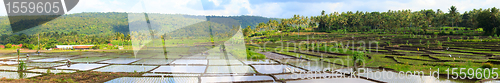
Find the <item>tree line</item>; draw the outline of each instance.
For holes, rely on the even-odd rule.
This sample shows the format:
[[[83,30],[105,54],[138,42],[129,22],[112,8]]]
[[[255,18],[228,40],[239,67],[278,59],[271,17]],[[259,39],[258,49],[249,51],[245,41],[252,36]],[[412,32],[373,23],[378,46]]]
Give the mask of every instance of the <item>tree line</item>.
[[[35,49],[40,48],[44,49],[55,48],[56,45],[88,45],[90,44],[95,45],[106,44],[110,43],[114,41],[125,42],[130,42],[130,35],[117,32],[115,34],[111,35],[93,35],[79,34],[76,32],[65,33],[63,32],[46,32],[48,33],[43,32],[43,33],[29,35],[25,34],[15,35],[4,35],[0,36],[0,45],[8,45],[6,46],[13,44],[23,44],[22,48]],[[123,43],[121,44],[127,45],[130,43]],[[40,45],[37,44],[39,43]]]
[[[359,11],[335,12],[327,14],[323,10],[319,16],[307,16],[295,15],[291,18],[276,20],[270,20],[267,22],[263,22],[258,24],[255,29],[248,26],[243,30],[246,36],[251,36],[262,31],[269,31],[274,32],[278,31],[287,32],[291,31],[296,32],[302,30],[327,31],[338,30],[344,30],[350,32],[364,32],[372,30],[378,30],[392,32],[402,28],[417,28],[424,31],[431,27],[466,27],[466,29],[476,29],[481,28],[485,30],[484,35],[490,35],[500,34],[500,13],[498,13],[499,9],[494,7],[486,9],[474,9],[460,14],[455,6],[451,6],[448,13],[440,9],[435,10],[431,9],[417,11],[405,10],[389,10],[386,12],[365,12]]]

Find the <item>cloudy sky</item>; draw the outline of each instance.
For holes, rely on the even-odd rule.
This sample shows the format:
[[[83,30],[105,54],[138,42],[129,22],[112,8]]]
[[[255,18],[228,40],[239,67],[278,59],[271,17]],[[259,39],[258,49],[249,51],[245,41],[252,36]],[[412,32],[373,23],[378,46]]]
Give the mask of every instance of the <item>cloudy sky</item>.
[[[243,15],[250,15],[280,18],[288,18],[296,14],[308,16],[315,16],[320,14],[321,10],[324,10],[328,13],[335,12],[354,11],[358,10],[361,11],[378,11],[383,12],[389,10],[395,10],[410,9],[413,11],[425,9],[434,9],[432,10],[440,9],[446,12],[451,5],[455,5],[461,13],[476,8],[483,8],[500,7],[500,0],[142,0],[144,1],[136,0],[80,0],[76,7],[68,13],[95,12],[144,12],[157,13],[180,14],[203,15],[222,15],[226,16]],[[7,15],[4,6],[0,6],[0,15]]]

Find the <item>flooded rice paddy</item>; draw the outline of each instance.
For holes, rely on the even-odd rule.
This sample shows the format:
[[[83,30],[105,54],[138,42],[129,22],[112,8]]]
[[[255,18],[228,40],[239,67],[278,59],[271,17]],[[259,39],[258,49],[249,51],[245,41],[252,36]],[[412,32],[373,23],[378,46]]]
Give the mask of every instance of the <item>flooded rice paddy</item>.
[[[119,56],[119,54],[110,54],[92,55],[90,54],[78,56],[66,56],[62,57],[55,54],[45,54],[42,56],[32,55],[32,58],[23,57],[19,59],[27,61],[26,66],[28,66],[26,72],[17,72],[17,57],[7,56],[0,56],[0,77],[4,77],[10,79],[29,78],[39,76],[45,73],[74,73],[80,71],[113,72],[142,72],[143,74],[139,77],[123,77],[112,79],[105,83],[140,82],[154,82],[169,83],[173,82],[186,83],[198,83],[227,82],[282,82],[297,83],[310,82],[319,83],[342,82],[368,83],[377,82],[415,82],[419,83],[424,82],[443,82],[448,83],[465,82],[453,80],[437,79],[440,77],[426,76],[411,76],[407,79],[390,79],[378,78],[365,73],[360,73],[356,75],[367,78],[334,78],[337,77],[349,77],[349,74],[327,73],[305,73],[303,72],[322,71],[347,72],[351,71],[349,68],[321,61],[312,61],[304,59],[291,58],[287,59],[239,59],[233,55],[222,56],[224,53],[212,53],[208,55],[197,54],[195,55],[184,55],[174,58],[160,58],[160,56],[147,56],[150,58],[140,58],[127,54],[122,54],[125,56]],[[398,76],[398,73],[388,71],[387,74]],[[493,80],[486,83],[493,83],[499,81]],[[381,71],[378,69],[372,69],[369,71]],[[213,54],[222,54],[220,57]],[[71,64],[67,65],[68,58]],[[277,56],[280,54],[272,54]]]

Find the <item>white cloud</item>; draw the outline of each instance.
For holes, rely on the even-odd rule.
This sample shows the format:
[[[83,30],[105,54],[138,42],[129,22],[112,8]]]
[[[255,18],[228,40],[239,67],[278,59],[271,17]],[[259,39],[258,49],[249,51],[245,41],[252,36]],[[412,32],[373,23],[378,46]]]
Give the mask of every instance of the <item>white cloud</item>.
[[[213,2],[215,6],[219,6],[221,2],[219,1],[221,0],[208,0]]]

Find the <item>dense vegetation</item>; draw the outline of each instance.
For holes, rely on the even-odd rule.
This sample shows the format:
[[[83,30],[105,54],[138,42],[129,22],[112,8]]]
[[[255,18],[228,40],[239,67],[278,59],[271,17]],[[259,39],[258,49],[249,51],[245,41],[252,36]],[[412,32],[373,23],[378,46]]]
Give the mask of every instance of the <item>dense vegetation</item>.
[[[243,33],[249,46],[257,51],[268,51],[297,58],[301,58],[312,61],[318,61],[332,63],[350,68],[362,65],[352,63],[363,63],[363,67],[380,68],[384,68],[385,70],[404,71],[422,71],[429,72],[433,69],[462,68],[480,69],[493,68],[498,68],[500,63],[500,36],[500,16],[499,9],[495,8],[483,9],[475,9],[460,14],[455,6],[451,6],[447,14],[440,10],[424,10],[418,11],[404,10],[381,12],[348,12],[325,14],[324,10],[320,16],[307,17],[296,15],[292,18],[280,19],[281,23],[275,20],[270,20],[266,23],[259,23],[255,29],[248,27],[243,29]],[[477,79],[462,80],[459,82],[472,82],[487,79],[486,77],[476,77]],[[456,74],[453,76],[472,76],[465,74]],[[446,74],[447,71],[439,70],[439,74]],[[500,72],[496,70],[493,72]]]
[[[266,33],[261,31],[275,32],[280,31],[289,32],[291,31],[296,32],[300,32],[300,30],[307,31],[312,31],[333,32],[337,31],[358,32],[377,32],[381,33],[390,32],[399,33],[403,31],[414,34],[426,34],[427,29],[434,28],[441,30],[441,27],[464,27],[456,30],[473,30],[481,28],[486,32],[482,34],[492,36],[496,34],[500,34],[500,20],[500,13],[497,12],[500,10],[494,7],[486,9],[475,9],[462,13],[464,14],[459,13],[455,6],[451,6],[446,13],[439,9],[435,11],[431,9],[427,10],[414,11],[408,10],[400,10],[394,11],[390,10],[386,12],[366,12],[358,11],[354,12],[350,11],[341,13],[337,12],[326,14],[323,10],[320,16],[316,16],[306,17],[298,15],[294,15],[292,18],[284,19],[280,19],[281,23],[275,20],[270,20],[266,23],[259,23],[255,29],[248,27],[244,29],[244,34],[248,36],[253,36]],[[411,30],[401,30],[403,29],[413,29]]]
[[[0,17],[0,45],[13,44],[24,44],[23,48],[34,48],[38,42],[38,36],[40,36],[40,43],[43,48],[51,48],[57,45],[64,45],[71,44],[69,45],[82,44],[106,44],[110,43],[117,44],[129,44],[131,39],[130,31],[140,31],[138,30],[131,30],[130,23],[141,23],[140,20],[131,19],[133,15],[145,15],[140,13],[128,13],[110,12],[108,13],[78,13],[65,15],[44,24],[19,32],[13,33],[6,16]],[[213,33],[216,37],[231,36],[227,34],[234,34],[235,30],[231,29],[240,25],[247,26],[252,26],[255,24],[275,18],[267,18],[256,16],[199,16],[175,14],[159,14],[153,13],[148,15],[154,32],[158,32],[158,37],[164,33],[170,32],[167,37],[174,38],[182,35],[201,36],[208,36],[208,25],[215,27]],[[223,18],[231,19],[232,24],[225,23],[225,24],[220,21],[206,22],[206,20],[215,19],[219,19]],[[233,30],[233,33],[223,33],[226,30]],[[204,28],[196,28],[198,27],[206,27]],[[131,28],[137,28],[136,26]],[[187,28],[185,29],[179,29],[181,28]]]

